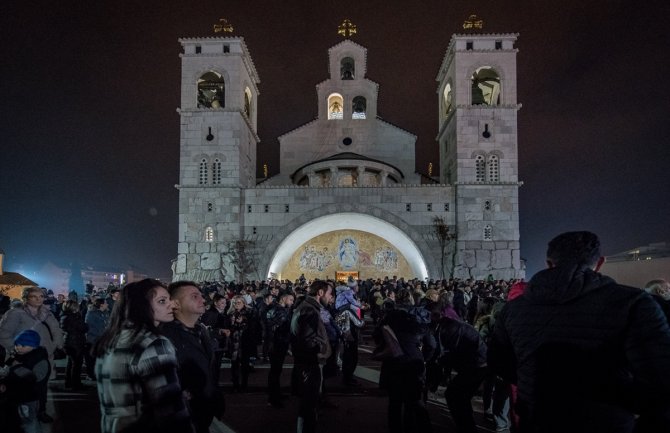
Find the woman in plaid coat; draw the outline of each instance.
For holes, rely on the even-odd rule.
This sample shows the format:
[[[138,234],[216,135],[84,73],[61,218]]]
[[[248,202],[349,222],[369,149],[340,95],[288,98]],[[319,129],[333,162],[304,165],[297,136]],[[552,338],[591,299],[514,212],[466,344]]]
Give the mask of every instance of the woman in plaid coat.
[[[110,326],[95,345],[96,363],[95,372],[101,411],[101,433],[157,432],[166,433],[192,433],[192,426],[177,375],[177,360],[174,347],[167,338],[160,335],[157,327],[159,323],[173,321],[172,304],[165,286],[157,280],[147,279],[125,286],[118,306],[113,311]]]

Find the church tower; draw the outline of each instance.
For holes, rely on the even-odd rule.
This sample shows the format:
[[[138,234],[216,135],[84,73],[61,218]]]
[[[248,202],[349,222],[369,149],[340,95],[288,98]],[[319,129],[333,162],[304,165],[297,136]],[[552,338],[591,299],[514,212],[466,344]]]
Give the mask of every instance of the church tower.
[[[230,269],[228,250],[230,243],[244,238],[243,190],[255,186],[257,134],[257,107],[259,78],[243,38],[233,37],[179,39],[183,49],[182,60],[180,122],[180,151],[179,200],[178,256],[173,270],[176,277],[200,281],[223,280],[222,270]]]
[[[454,192],[453,210],[457,234],[456,261],[461,267],[457,275],[465,277],[488,275],[492,269],[507,269],[502,275],[500,271],[495,272],[497,278],[516,278],[523,275],[520,264],[519,248],[518,167],[517,144],[517,113],[521,106],[517,103],[516,78],[516,34],[466,34],[452,37],[438,75],[439,125],[440,183],[452,185]]]

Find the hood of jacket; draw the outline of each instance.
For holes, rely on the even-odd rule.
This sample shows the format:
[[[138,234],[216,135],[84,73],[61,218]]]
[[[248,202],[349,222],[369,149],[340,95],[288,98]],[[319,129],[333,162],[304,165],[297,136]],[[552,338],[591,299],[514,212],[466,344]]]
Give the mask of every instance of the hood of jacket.
[[[525,298],[533,303],[542,304],[562,304],[567,303],[588,293],[611,284],[615,284],[614,280],[606,276],[600,274],[594,271],[585,265],[569,264],[543,270],[534,275],[528,284],[524,294]]]
[[[344,286],[338,286],[336,289],[336,295],[335,308],[338,309],[345,305],[350,304],[356,308],[360,308],[361,304],[355,299],[354,295],[354,291],[350,287]]]

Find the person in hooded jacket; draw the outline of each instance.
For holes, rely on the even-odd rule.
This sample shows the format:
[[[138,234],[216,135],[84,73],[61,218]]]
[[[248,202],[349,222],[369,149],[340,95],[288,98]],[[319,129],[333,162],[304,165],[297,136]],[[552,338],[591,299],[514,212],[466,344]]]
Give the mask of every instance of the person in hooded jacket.
[[[670,431],[670,377],[666,369],[670,362],[670,330],[667,321],[657,303],[645,291],[620,285],[610,278],[597,272],[603,261],[598,237],[589,231],[563,233],[549,242],[547,254],[548,269],[539,272],[530,280],[524,294],[506,304],[497,319],[489,350],[489,363],[496,373],[518,385],[517,413],[521,432],[664,432]]]
[[[425,384],[425,362],[432,358],[436,345],[435,339],[429,329],[431,317],[429,311],[422,307],[414,307],[412,294],[408,289],[402,288],[396,295],[396,308],[387,312],[374,332],[373,337],[379,343],[382,339],[381,330],[386,324],[394,331],[404,355],[383,361],[379,385],[388,391],[389,400],[388,411],[388,425],[390,433],[428,432],[432,431],[428,412],[422,399],[423,391]]]
[[[67,356],[67,360],[65,380],[65,388],[70,388],[74,390],[82,390],[81,373],[86,345],[86,334],[88,327],[81,314],[77,301],[68,300],[63,307],[63,314],[61,317],[61,328],[64,334],[64,345]]]
[[[354,377],[354,372],[358,363],[358,347],[360,335],[360,329],[364,324],[361,312],[363,305],[358,298],[356,292],[358,286],[357,281],[350,276],[346,286],[337,286],[336,293],[335,307],[337,312],[335,318],[343,334],[342,359],[342,369],[343,383],[347,386],[359,386],[358,381]]]

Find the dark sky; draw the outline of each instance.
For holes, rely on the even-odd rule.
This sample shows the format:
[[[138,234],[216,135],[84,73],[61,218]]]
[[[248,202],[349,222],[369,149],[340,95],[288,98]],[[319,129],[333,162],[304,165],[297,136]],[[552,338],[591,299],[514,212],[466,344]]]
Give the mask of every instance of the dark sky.
[[[313,119],[317,113],[315,85],[327,78],[327,49],[341,40],[335,30],[345,17],[352,19],[360,33],[351,39],[368,48],[368,78],[380,84],[379,116],[417,135],[417,170],[426,173],[428,162],[438,163],[436,75],[452,33],[464,32],[460,26],[471,12],[485,19],[485,33],[518,33],[519,141],[522,256],[528,260],[530,275],[542,265],[546,242],[560,231],[586,229],[599,233],[608,254],[657,241],[670,241],[670,155],[667,125],[670,117],[670,39],[667,27],[670,9],[666,1],[507,0],[345,1],[239,0],[199,1],[145,0],[139,1],[6,1],[0,9],[0,193],[0,248],[6,252],[6,268],[32,268],[49,259],[122,267],[132,264],[156,276],[168,276],[170,260],[176,256],[178,179],[180,52],[179,37],[213,36],[212,25],[224,16],[235,25],[235,35],[244,36],[260,76],[258,161],[276,170],[278,162],[277,136]]]

